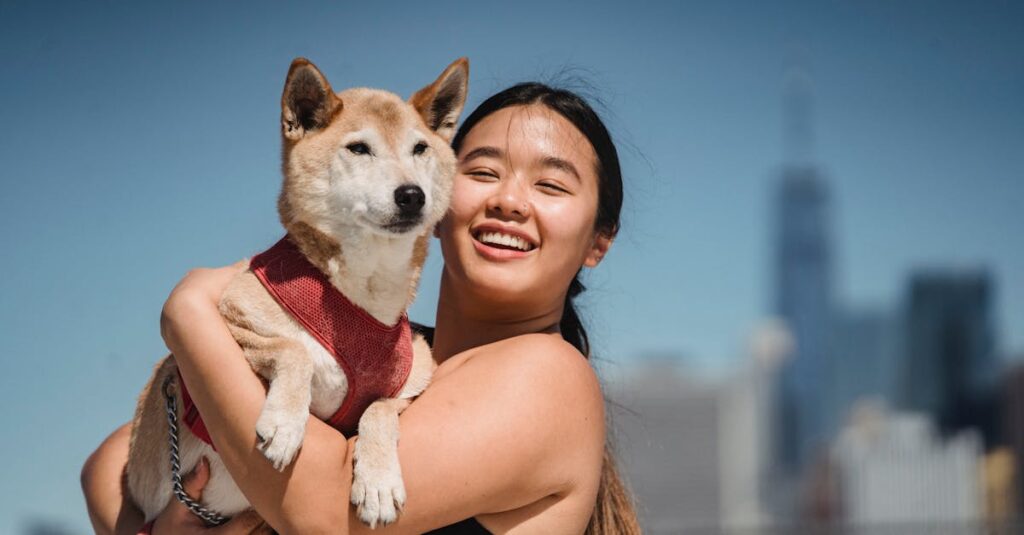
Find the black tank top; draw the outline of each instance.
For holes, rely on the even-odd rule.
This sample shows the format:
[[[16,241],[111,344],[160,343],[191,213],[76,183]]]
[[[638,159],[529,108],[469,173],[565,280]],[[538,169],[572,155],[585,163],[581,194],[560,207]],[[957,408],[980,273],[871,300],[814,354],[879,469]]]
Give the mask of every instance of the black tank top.
[[[427,533],[427,535],[490,535],[490,532],[484,527],[474,518],[470,518],[457,523]],[[432,346],[433,342],[434,329],[414,322],[410,322],[413,333],[422,335],[428,344]]]
[[[427,535],[490,535],[490,532],[484,527],[474,518],[470,518],[456,524],[450,525],[427,533]]]

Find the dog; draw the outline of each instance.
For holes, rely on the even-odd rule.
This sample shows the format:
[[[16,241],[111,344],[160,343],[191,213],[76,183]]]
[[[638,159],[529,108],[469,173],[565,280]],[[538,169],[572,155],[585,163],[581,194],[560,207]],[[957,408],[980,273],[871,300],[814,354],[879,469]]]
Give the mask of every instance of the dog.
[[[411,336],[405,311],[413,300],[433,227],[447,211],[457,158],[449,145],[468,92],[468,60],[457,59],[433,82],[406,100],[386,91],[356,87],[336,94],[321,71],[306,59],[298,58],[290,65],[281,100],[283,186],[278,201],[279,215],[287,236],[271,249],[252,258],[249,269],[233,278],[218,307],[253,370],[269,382],[267,397],[256,425],[257,446],[278,471],[288,466],[300,449],[309,412],[351,435],[357,422],[359,437],[355,447],[352,501],[361,520],[372,527],[394,522],[406,499],[397,453],[397,415],[427,386],[435,365],[424,339]],[[177,473],[189,473],[203,456],[209,460],[211,474],[201,501],[189,507],[209,522],[218,522],[251,507],[217,456],[178,371],[172,354],[161,360],[140,397],[133,422],[125,480],[129,494],[150,522],[175,496],[187,503],[184,492],[172,484],[170,419],[177,421]]]

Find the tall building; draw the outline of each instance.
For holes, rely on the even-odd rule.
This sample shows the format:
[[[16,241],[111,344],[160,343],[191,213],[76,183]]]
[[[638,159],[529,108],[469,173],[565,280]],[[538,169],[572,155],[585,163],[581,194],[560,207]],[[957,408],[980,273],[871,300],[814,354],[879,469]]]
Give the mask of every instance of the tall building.
[[[937,422],[943,434],[950,434],[964,428],[976,428],[982,431],[988,444],[993,443],[998,425],[993,394],[996,389],[997,364],[992,313],[993,285],[987,272],[983,270],[950,270],[921,271],[912,275],[907,292],[905,318],[906,353],[900,385],[901,405],[904,409],[927,414]]]
[[[796,471],[824,441],[825,416],[822,402],[828,389],[826,379],[831,376],[828,366],[827,346],[832,314],[832,261],[829,200],[828,187],[819,170],[811,163],[810,104],[809,81],[799,70],[791,74],[786,97],[786,128],[787,161],[783,168],[774,201],[775,215],[774,314],[785,321],[795,340],[796,347],[793,358],[785,364],[780,377],[778,425],[779,430],[775,456],[785,470]]]

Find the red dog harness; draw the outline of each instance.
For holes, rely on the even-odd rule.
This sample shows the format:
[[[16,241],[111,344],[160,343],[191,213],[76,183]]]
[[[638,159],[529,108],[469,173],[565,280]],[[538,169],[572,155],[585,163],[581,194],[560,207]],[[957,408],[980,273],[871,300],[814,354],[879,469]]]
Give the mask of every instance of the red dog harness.
[[[410,323],[405,313],[393,327],[385,325],[351,302],[329,282],[325,275],[307,260],[287,236],[268,250],[252,258],[250,268],[268,291],[320,344],[332,354],[347,375],[348,391],[340,408],[326,421],[348,437],[356,433],[359,419],[368,406],[376,400],[396,396],[410,374],[413,354]],[[183,420],[195,435],[212,446],[209,433],[179,373],[183,405]]]

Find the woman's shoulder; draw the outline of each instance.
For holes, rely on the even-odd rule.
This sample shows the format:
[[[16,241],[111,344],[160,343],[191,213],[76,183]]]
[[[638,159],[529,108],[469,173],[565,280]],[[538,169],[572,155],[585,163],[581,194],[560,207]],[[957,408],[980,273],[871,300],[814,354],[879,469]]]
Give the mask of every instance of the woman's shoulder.
[[[495,343],[485,347],[481,354],[495,365],[515,367],[526,372],[532,372],[548,376],[552,374],[565,375],[580,380],[577,386],[589,386],[598,387],[597,376],[586,357],[573,346],[556,334],[535,333],[516,336]]]
[[[573,346],[556,334],[532,333],[512,337],[466,351],[443,363],[435,376],[435,381],[462,383],[455,391],[466,392],[462,387],[484,388],[490,395],[482,402],[503,403],[514,397],[518,406],[527,410],[538,410],[555,417],[563,416],[565,420],[578,421],[581,415],[590,416],[603,422],[604,401],[598,377],[586,358]],[[433,329],[414,323],[413,330],[427,339],[428,343],[432,342]]]
[[[446,429],[448,434],[459,436],[457,449],[463,458],[480,454],[478,461],[490,473],[500,474],[505,487],[512,481],[522,503],[532,503],[558,496],[566,504],[593,503],[593,494],[599,481],[605,436],[603,399],[596,376],[585,358],[557,335],[531,334],[507,339],[468,350],[445,361],[424,393],[402,416],[415,418],[414,437],[421,426],[435,437],[438,429]],[[440,369],[449,364],[455,364],[445,371]]]
[[[600,388],[597,376],[586,357],[577,349],[556,334],[532,333],[512,337],[471,350],[456,358],[460,367],[467,362],[475,362],[474,367],[501,368],[512,368],[517,371],[517,375],[531,376],[531,372],[545,376],[564,373],[578,380],[577,387],[596,389],[598,394]],[[415,334],[423,337],[429,345],[433,345],[434,328],[417,323],[411,322],[412,329]]]
[[[557,437],[573,436],[582,439],[590,435],[603,444],[604,428],[604,401],[597,375],[586,359],[577,349],[557,335],[541,334],[527,334],[513,337],[473,349],[450,377],[455,380],[489,385],[490,401],[497,403],[515,403],[528,426],[542,423],[534,418],[541,413],[551,429],[557,429]]]
[[[559,392],[571,394],[575,398],[588,393],[601,400],[600,385],[596,374],[586,358],[573,346],[556,334],[531,333],[512,337],[470,350],[466,356],[462,367],[469,366],[477,372],[484,372],[514,383],[517,388],[524,388],[528,391],[542,391],[552,393],[551,399],[557,399]]]

